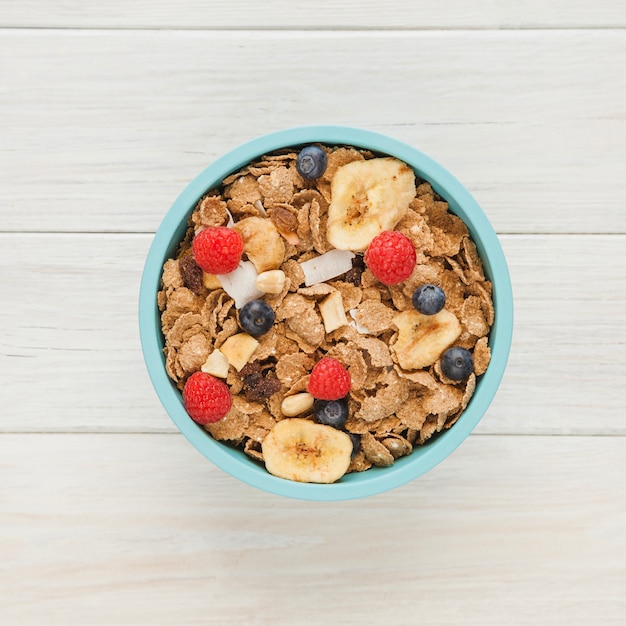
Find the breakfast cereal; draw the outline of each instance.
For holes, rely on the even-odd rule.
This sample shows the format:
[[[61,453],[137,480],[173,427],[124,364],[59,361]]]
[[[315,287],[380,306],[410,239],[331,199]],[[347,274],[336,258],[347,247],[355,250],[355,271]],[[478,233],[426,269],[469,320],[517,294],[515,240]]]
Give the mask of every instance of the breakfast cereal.
[[[202,425],[215,439],[236,447],[281,477],[314,482],[334,482],[344,473],[366,471],[372,466],[387,467],[456,422],[469,403],[479,377],[486,371],[491,356],[487,338],[494,321],[491,283],[485,277],[480,258],[463,220],[449,211],[448,204],[400,161],[348,146],[315,146],[324,163],[321,175],[309,180],[298,168],[299,150],[286,149],[264,156],[227,177],[218,188],[207,190],[190,215],[187,232],[174,257],[165,262],[157,301],[160,311],[167,374],[181,391],[192,374],[199,371],[225,382],[232,396],[232,406],[220,420]],[[236,275],[211,275],[201,268],[191,245],[198,233],[221,226],[238,232],[244,245]],[[416,252],[405,278],[393,284],[383,283],[364,261],[364,251],[380,230],[400,232]],[[308,391],[313,369],[323,357],[337,361],[350,375],[349,393],[341,400],[314,399]],[[445,294],[445,307],[436,313],[416,311],[415,291],[428,284]],[[310,461],[313,437],[325,443],[318,457],[341,459],[342,472],[331,472]],[[441,355],[450,345],[462,349],[471,363],[458,362],[459,371],[442,368]],[[340,426],[328,426],[315,412],[331,409]],[[260,301],[264,304],[245,321],[244,309]],[[387,270],[394,261],[392,249],[379,263]],[[346,208],[339,199],[352,193],[354,206]],[[369,195],[377,176],[384,192]],[[251,323],[263,325],[256,337]],[[302,420],[317,425],[312,431]],[[343,403],[341,410],[328,402]]]

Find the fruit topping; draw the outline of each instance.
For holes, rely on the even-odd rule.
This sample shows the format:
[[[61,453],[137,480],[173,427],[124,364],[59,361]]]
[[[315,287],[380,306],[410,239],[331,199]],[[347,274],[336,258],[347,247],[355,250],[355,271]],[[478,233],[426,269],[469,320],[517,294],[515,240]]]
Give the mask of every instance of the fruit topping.
[[[207,359],[200,369],[204,372],[219,378],[227,378],[229,369],[229,365],[228,360],[224,354],[220,350],[216,349],[207,357]]]
[[[283,207],[277,206],[272,209],[270,216],[271,221],[275,226],[277,230],[285,239],[289,243],[297,247],[300,243],[299,237],[296,232],[298,225],[297,216],[289,210]]]
[[[351,455],[351,459],[355,457],[361,449],[361,435],[348,432],[347,433],[352,442],[353,448]]]
[[[296,169],[303,179],[308,180],[314,180],[323,175],[327,167],[327,156],[324,150],[316,146],[307,146],[300,151],[297,157],[296,164]]]
[[[445,376],[452,380],[459,381],[466,380],[472,372],[474,368],[473,356],[470,351],[461,347],[455,346],[446,350],[441,356],[441,370]]]
[[[279,206],[272,209],[270,218],[278,230],[284,232],[295,232],[298,226],[297,217],[292,212],[285,208]]]
[[[197,264],[192,255],[185,255],[180,258],[178,262],[181,275],[185,286],[195,293],[200,295],[203,285],[203,271]]]
[[[348,403],[345,399],[326,401],[328,400],[316,400],[314,404],[314,412],[317,422],[340,429],[344,428],[348,415]]]
[[[264,300],[253,300],[244,305],[239,311],[239,323],[243,330],[253,337],[259,337],[268,332],[272,327],[275,320],[275,315],[273,310]]]
[[[249,217],[235,223],[232,228],[240,234],[243,241],[243,250],[249,259],[254,265],[258,273],[277,268],[283,263],[285,254],[285,247],[281,236],[271,220],[259,217]]]
[[[318,305],[323,321],[326,333],[329,333],[347,324],[348,324],[344,308],[342,295],[340,291],[335,291],[322,300]]]
[[[337,360],[331,357],[323,357],[314,367],[311,373],[307,387],[307,391],[313,395],[316,399],[323,400],[337,400],[344,397],[349,393],[351,385],[351,380],[350,375],[346,368]]]
[[[433,284],[427,284],[419,287],[415,290],[412,296],[412,301],[413,305],[417,311],[425,315],[434,315],[444,308],[446,300],[445,292],[440,287]]]
[[[224,227],[214,227],[204,229],[195,235],[192,244],[195,261],[202,270],[210,274],[226,274],[236,269],[240,261],[244,247],[244,243],[240,234],[234,230]]]
[[[203,271],[202,274],[202,278],[203,284],[206,288],[210,290],[217,289],[223,287],[220,281],[216,275],[207,273]]]
[[[299,263],[304,274],[306,286],[310,286],[330,280],[344,274],[352,268],[352,259],[355,255],[348,251],[335,249],[306,261]]]
[[[216,277],[219,284],[229,296],[234,299],[236,308],[240,309],[247,303],[264,295],[256,286],[256,282],[258,275],[255,267],[251,261],[242,261],[235,270],[227,274],[223,274]]]
[[[415,249],[410,239],[398,231],[384,231],[373,239],[366,251],[364,259],[367,266],[378,280],[386,285],[395,285],[405,280],[411,275],[416,263],[416,256]]]
[[[397,341],[390,347],[396,356],[399,365],[406,370],[420,369],[434,364],[444,351],[456,341],[461,333],[461,326],[455,315],[446,309],[442,309],[439,313],[432,315],[424,315],[416,311],[408,310],[396,315],[393,319],[393,323],[399,330]]]
[[[202,425],[217,422],[227,415],[232,405],[232,398],[228,386],[223,382],[205,372],[195,372],[188,378],[183,389],[183,401],[186,411],[194,421]]]
[[[365,268],[364,260],[362,255],[356,255],[352,260],[352,268],[339,278],[345,282],[349,282],[355,286],[360,287],[361,285],[361,276]]]
[[[270,376],[266,376],[262,369],[259,361],[254,361],[244,366],[240,372],[241,377],[246,398],[249,402],[259,402],[269,397],[281,389],[281,384],[279,380]]]
[[[331,181],[331,201],[328,214],[327,239],[335,248],[357,251],[365,250],[375,236],[386,230],[393,230],[406,213],[416,193],[414,172],[406,164],[394,158],[386,157],[360,161],[353,161],[338,168]]]
[[[226,357],[229,364],[233,366],[239,373],[245,365],[246,365],[255,351],[259,344],[258,340],[246,333],[238,333],[228,338],[219,349]]]
[[[269,473],[278,477],[299,482],[318,483],[333,483],[343,476],[349,467],[353,446],[351,439],[346,433],[331,427],[300,418],[289,418],[277,422],[261,444],[264,462]]]

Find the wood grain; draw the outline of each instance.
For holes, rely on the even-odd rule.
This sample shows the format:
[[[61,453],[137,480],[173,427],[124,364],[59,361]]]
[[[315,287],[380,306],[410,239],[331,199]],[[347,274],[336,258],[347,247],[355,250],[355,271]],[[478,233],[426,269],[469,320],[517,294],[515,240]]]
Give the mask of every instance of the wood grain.
[[[227,2],[188,0],[176,3],[142,0],[106,2],[96,6],[76,0],[55,3],[55,11],[48,10],[49,4],[42,0],[32,0],[17,3],[4,0],[0,5],[0,27],[122,28],[251,29],[268,29],[287,28],[320,30],[342,28],[352,29],[505,28],[613,28],[626,26],[626,11],[622,0],[601,0],[593,4],[579,0],[552,0],[548,2],[541,0],[501,0],[496,3],[490,0],[477,0],[469,4],[460,0],[422,0],[418,3],[395,0],[388,0],[383,7],[373,0],[319,0],[313,4],[278,0],[260,3],[249,0],[231,0]]]
[[[384,132],[418,147],[444,164],[473,192],[500,233],[626,233],[626,216],[622,201],[626,194],[626,122],[622,105],[626,96],[626,31],[349,31],[257,32],[228,31],[4,30],[0,35],[0,115],[3,139],[0,143],[0,231],[83,232],[152,232],[186,183],[222,153],[255,136],[281,128],[303,124],[332,123],[363,127]]]
[[[298,625],[386,623],[404,625],[423,624],[516,625],[537,623],[548,626],[600,624],[618,626],[626,613],[626,501],[626,438],[594,437],[503,437],[471,436],[451,457],[421,478],[394,491],[368,499],[329,504],[294,501],[256,491],[219,471],[178,435],[4,435],[0,436],[1,501],[0,534],[0,620],[3,624],[69,626],[136,624]]]
[[[0,432],[101,432],[158,432],[174,430],[148,380],[138,338],[137,305],[140,278],[151,235],[108,235],[0,234],[0,266],[4,268],[0,299],[10,305],[0,308],[0,373],[12,382],[3,389],[4,412]],[[510,268],[515,299],[516,321],[513,346],[505,378],[493,404],[476,431],[482,433],[626,434],[626,418],[623,411],[623,382],[626,378],[626,330],[623,322],[626,309],[626,236],[521,236],[511,235],[501,237]],[[37,394],[32,393],[32,379],[37,380]]]

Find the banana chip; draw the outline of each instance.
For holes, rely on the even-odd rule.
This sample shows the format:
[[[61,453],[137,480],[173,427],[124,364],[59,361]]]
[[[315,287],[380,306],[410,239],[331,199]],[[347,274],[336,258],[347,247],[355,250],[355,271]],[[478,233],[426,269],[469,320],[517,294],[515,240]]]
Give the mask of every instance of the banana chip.
[[[415,194],[415,177],[413,171],[407,165],[396,159],[386,157],[348,163],[337,169],[332,179],[331,188],[332,199],[328,212],[327,238],[331,245],[338,249],[357,251],[364,251],[375,236],[386,230],[393,230],[400,220],[404,217]]]

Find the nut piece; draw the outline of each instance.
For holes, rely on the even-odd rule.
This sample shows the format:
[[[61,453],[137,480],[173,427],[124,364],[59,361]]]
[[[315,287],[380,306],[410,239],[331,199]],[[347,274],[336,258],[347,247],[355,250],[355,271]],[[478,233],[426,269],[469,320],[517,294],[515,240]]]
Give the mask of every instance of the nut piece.
[[[259,274],[255,282],[256,288],[260,291],[271,294],[279,294],[283,290],[286,279],[285,273],[281,270],[269,270]]]
[[[303,392],[284,398],[284,399],[281,405],[281,411],[284,416],[289,417],[294,417],[303,413],[313,407],[314,401],[314,396],[307,392]]]
[[[219,378],[227,378],[229,369],[229,363],[227,358],[220,350],[216,349],[209,356],[201,368],[201,371],[212,375]]]
[[[257,340],[247,333],[239,333],[228,338],[219,349],[224,355],[230,364],[239,372],[247,363],[259,344]]]
[[[217,289],[222,287],[221,283],[216,275],[203,272],[203,283],[206,288],[210,290]]]
[[[329,295],[319,303],[319,309],[322,316],[326,333],[329,333],[343,326],[348,324],[344,309],[342,296],[340,291],[335,291]]]

